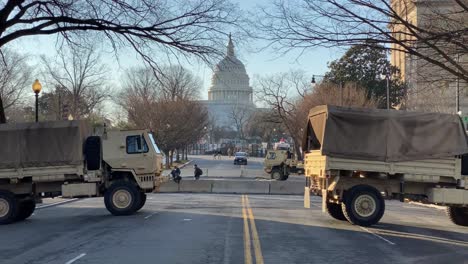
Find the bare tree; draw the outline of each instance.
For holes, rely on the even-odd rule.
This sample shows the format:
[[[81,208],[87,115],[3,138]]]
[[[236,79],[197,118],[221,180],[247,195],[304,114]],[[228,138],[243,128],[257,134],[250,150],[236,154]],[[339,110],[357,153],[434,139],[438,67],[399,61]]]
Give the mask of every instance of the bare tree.
[[[182,150],[202,137],[205,132],[203,128],[208,125],[208,114],[206,108],[198,102],[190,100],[192,96],[198,93],[200,86],[195,85],[197,82],[187,85],[187,76],[193,76],[188,71],[183,74],[174,74],[179,72],[181,68],[171,67],[164,67],[161,69],[168,69],[167,73],[163,72],[164,76],[181,77],[181,81],[173,79],[172,86],[165,86],[163,80],[154,76],[154,72],[149,69],[132,69],[127,74],[119,104],[128,114],[128,121],[138,127],[147,127],[152,129],[157,143],[166,156],[167,165],[172,164],[172,156],[175,150]]]
[[[27,56],[19,54],[9,49],[1,49],[0,70],[0,123],[6,123],[6,116],[3,110],[7,110],[12,107],[15,107],[20,101],[24,93],[24,89],[31,85],[32,68],[27,64]]]
[[[301,127],[301,123],[297,123],[297,103],[307,95],[307,90],[310,90],[307,79],[303,73],[301,74],[293,71],[286,73],[281,73],[258,79],[255,84],[256,90],[257,88],[258,98],[272,110],[270,114],[265,116],[268,122],[277,124],[278,127],[283,126],[288,133],[293,137],[296,153],[300,154],[299,150],[300,142],[299,131]]]
[[[375,46],[375,43],[385,44],[384,48],[403,53],[429,63],[435,67],[463,80],[468,81],[468,67],[456,58],[458,54],[468,54],[468,2],[463,0],[428,1],[386,0],[293,0],[289,1],[277,0],[271,6],[262,8],[259,13],[259,35],[280,51],[287,52],[293,49],[305,50],[319,46],[325,47],[361,45],[368,43]],[[417,19],[413,12],[418,7]],[[450,8],[439,8],[445,4]]]
[[[56,91],[59,103],[68,104],[69,112],[75,119],[80,119],[87,116],[101,103],[109,96],[109,89],[106,85],[108,71],[105,65],[101,63],[97,50],[93,47],[75,47],[65,51],[63,50],[59,51],[56,60],[52,60],[42,56],[41,59],[45,67],[45,75],[51,80],[50,83],[57,87]]]
[[[369,98],[364,88],[360,87],[353,83],[346,83],[345,87],[328,82],[319,83],[315,87],[306,89],[307,86],[301,86],[303,93],[293,91],[297,89],[294,83],[307,83],[305,76],[300,77],[304,80],[297,80],[298,75],[287,73],[282,73],[259,79],[256,87],[259,91],[259,95],[271,110],[272,111],[261,116],[265,122],[276,124],[277,130],[284,129],[293,138],[296,154],[301,157],[300,149],[303,133],[307,120],[308,113],[312,107],[324,104],[349,106],[373,108],[377,106],[377,101],[374,97]],[[340,99],[343,94],[343,100]]]
[[[247,123],[252,113],[252,110],[247,108],[243,105],[236,104],[231,106],[231,108],[229,112],[229,117],[232,121],[235,126],[237,134],[237,136],[241,139],[245,139],[245,135],[244,130]]]
[[[0,48],[21,38],[29,36],[58,35],[71,44],[77,44],[87,38],[97,38],[108,44],[117,52],[120,48],[130,46],[141,56],[143,60],[156,69],[158,64],[154,58],[155,54],[162,54],[187,57],[193,55],[207,61],[214,54],[222,54],[217,50],[220,45],[221,36],[229,32],[229,28],[241,26],[236,5],[232,4],[227,0],[190,0],[168,1],[135,1],[127,0],[117,1],[111,0],[93,1],[85,0],[67,1],[63,0],[47,1],[25,0],[5,0],[0,7]],[[5,110],[0,105],[0,114]]]
[[[161,92],[164,99],[173,101],[180,100],[188,100],[198,98],[201,87],[201,79],[195,76],[189,71],[185,68],[181,66],[169,66],[163,68],[159,78],[157,78],[160,82]]]

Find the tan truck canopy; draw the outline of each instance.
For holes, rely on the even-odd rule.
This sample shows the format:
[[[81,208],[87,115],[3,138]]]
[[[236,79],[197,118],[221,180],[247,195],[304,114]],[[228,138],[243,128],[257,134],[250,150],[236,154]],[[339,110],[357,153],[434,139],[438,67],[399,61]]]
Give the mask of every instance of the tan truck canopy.
[[[83,162],[83,144],[91,130],[85,121],[55,121],[51,122],[4,124],[0,124],[0,169],[9,168],[36,167],[68,165],[78,165]]]
[[[351,108],[324,105],[316,107],[310,110],[306,129],[303,140],[303,150],[308,151],[321,149],[322,155],[353,159],[360,159],[391,162],[417,160],[455,156],[468,153],[468,146],[464,127],[459,116],[450,114],[413,112],[392,110],[373,109]]]

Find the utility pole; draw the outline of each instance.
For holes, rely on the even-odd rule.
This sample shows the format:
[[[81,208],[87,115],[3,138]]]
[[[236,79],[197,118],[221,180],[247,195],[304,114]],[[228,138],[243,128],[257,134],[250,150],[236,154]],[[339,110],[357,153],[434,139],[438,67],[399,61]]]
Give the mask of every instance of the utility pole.
[[[386,93],[387,109],[390,109],[390,78],[387,74],[386,83]]]
[[[459,114],[460,112],[460,89],[459,84],[460,82],[459,77],[457,74],[456,87],[456,114]],[[460,64],[460,53],[458,53],[457,56],[457,63]],[[458,71],[459,73],[459,70]]]

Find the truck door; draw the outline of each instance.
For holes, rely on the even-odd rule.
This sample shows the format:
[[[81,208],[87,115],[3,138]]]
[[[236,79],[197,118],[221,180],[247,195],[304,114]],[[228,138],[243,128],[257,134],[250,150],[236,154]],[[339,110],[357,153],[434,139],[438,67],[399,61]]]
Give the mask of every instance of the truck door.
[[[126,136],[126,149],[127,159],[126,164],[128,168],[133,168],[137,174],[147,174],[152,173],[155,169],[155,165],[153,161],[154,157],[153,158],[154,153],[149,149],[147,141],[145,138],[144,134],[139,134],[137,135],[130,135]]]

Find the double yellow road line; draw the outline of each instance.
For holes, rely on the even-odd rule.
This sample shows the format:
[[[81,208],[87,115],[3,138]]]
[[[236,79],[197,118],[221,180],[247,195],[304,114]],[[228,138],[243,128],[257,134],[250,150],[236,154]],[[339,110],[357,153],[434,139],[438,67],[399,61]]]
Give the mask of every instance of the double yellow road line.
[[[252,210],[250,206],[249,200],[247,195],[242,195],[242,212],[244,224],[244,254],[245,264],[252,264],[253,259],[251,250],[252,244],[254,249],[255,255],[256,264],[264,264],[263,255],[262,256],[261,246],[255,222],[255,219]],[[250,229],[249,226],[249,221],[250,223]]]

